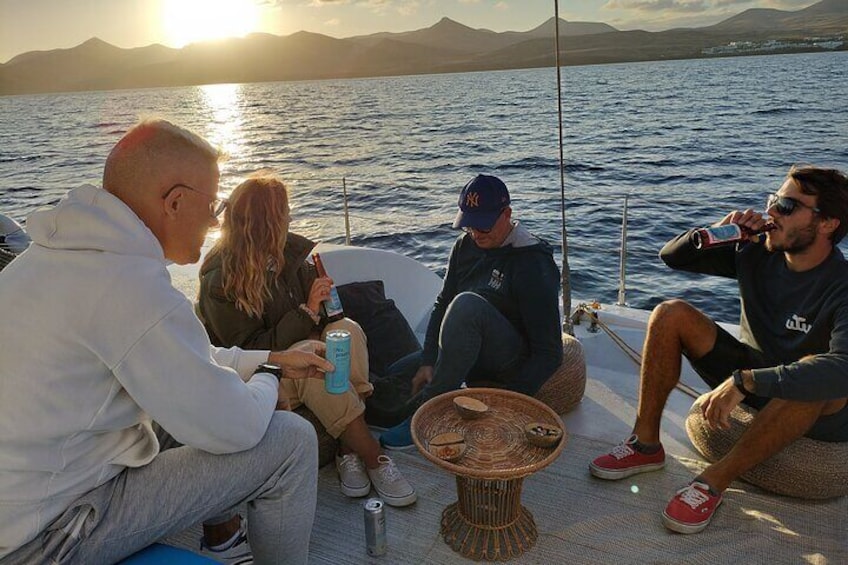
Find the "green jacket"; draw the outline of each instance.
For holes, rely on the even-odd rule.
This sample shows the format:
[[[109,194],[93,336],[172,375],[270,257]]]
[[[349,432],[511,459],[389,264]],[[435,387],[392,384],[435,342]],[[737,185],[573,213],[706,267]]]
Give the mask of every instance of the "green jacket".
[[[270,270],[266,273],[272,290],[272,299],[265,307],[261,317],[254,317],[236,308],[235,302],[224,296],[222,281],[222,267],[220,254],[202,267],[200,274],[200,287],[198,313],[214,345],[225,347],[237,346],[246,349],[262,349],[279,350],[284,349],[296,342],[308,338],[311,332],[318,329],[309,315],[298,306],[306,303],[311,287],[317,275],[313,266],[305,261],[316,244],[301,235],[289,233],[284,253],[285,265],[281,276]]]

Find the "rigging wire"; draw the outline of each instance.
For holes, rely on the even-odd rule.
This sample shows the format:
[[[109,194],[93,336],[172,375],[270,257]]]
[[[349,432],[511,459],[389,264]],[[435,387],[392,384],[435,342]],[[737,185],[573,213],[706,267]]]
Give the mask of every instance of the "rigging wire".
[[[555,46],[555,60],[557,84],[558,126],[560,182],[561,226],[562,266],[562,306],[563,318],[562,331],[571,335],[575,335],[571,318],[568,314],[571,310],[571,292],[570,269],[568,261],[568,251],[565,209],[565,170],[563,142],[562,96],[561,81],[559,30],[559,11],[558,0],[554,0]]]

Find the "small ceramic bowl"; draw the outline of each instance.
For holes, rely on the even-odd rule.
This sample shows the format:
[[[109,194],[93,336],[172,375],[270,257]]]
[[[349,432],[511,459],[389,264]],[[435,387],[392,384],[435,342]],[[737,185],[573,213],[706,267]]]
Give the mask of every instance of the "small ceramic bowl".
[[[454,432],[449,432],[436,435],[429,440],[428,447],[428,451],[434,456],[449,462],[455,462],[462,458],[466,450],[466,444],[462,435]]]
[[[453,399],[454,407],[461,417],[468,419],[474,419],[483,416],[489,409],[486,404],[474,398],[463,396],[458,396]]]
[[[559,442],[563,435],[562,429],[556,426],[542,422],[531,422],[525,426],[525,434],[529,442],[533,445],[540,447],[555,447]]]

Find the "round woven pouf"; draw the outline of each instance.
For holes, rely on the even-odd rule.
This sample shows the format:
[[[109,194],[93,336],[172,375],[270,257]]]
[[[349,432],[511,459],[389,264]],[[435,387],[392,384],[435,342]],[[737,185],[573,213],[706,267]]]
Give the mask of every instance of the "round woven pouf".
[[[580,401],[584,395],[586,383],[586,365],[582,345],[576,338],[568,334],[562,334],[563,350],[563,361],[555,372],[545,383],[536,394],[535,398],[543,402],[554,410],[558,414],[563,414],[573,409]]]
[[[744,474],[740,478],[765,490],[788,496],[811,499],[826,499],[848,494],[848,443],[835,443],[819,441],[807,438],[800,438],[775,455]],[[732,412],[730,418],[731,425],[729,430],[709,430],[700,409],[706,395],[702,395],[693,404],[686,421],[686,430],[692,443],[705,459],[713,463],[728,453],[753,420],[758,411],[745,405],[739,405]]]

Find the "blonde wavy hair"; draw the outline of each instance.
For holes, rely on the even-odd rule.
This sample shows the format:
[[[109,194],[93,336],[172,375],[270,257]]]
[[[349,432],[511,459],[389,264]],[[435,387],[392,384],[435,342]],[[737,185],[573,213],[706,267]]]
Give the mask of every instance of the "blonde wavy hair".
[[[219,239],[210,252],[206,260],[221,255],[223,291],[227,299],[233,301],[238,309],[254,317],[260,317],[266,302],[272,298],[272,285],[276,286],[276,279],[270,283],[266,273],[272,268],[279,276],[285,264],[284,251],[288,234],[290,208],[287,187],[282,181],[272,175],[257,175],[246,180],[236,187],[230,195]]]

